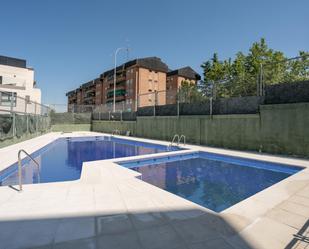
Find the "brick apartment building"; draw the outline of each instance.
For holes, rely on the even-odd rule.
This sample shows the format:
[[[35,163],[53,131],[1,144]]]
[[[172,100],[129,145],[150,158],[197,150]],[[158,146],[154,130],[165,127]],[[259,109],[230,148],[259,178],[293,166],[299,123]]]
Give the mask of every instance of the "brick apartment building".
[[[135,110],[139,107],[147,106],[155,104],[160,105],[176,103],[177,89],[181,86],[181,82],[185,80],[195,83],[201,78],[192,68],[188,67],[183,68],[172,71],[169,70],[167,65],[157,57],[148,57],[146,58],[135,59],[121,65],[116,68],[116,97],[115,99],[118,109]],[[112,107],[114,95],[114,68],[101,74],[100,77],[81,85],[78,89],[71,91],[66,94],[68,98],[68,104],[69,112],[72,105],[84,105],[107,106]]]
[[[166,104],[172,104],[176,103],[177,99],[177,94],[178,90],[181,86],[182,82],[186,81],[190,84],[194,84],[198,83],[196,82],[201,79],[200,75],[195,72],[191,67],[185,67],[178,69],[174,70],[167,73],[166,92]]]

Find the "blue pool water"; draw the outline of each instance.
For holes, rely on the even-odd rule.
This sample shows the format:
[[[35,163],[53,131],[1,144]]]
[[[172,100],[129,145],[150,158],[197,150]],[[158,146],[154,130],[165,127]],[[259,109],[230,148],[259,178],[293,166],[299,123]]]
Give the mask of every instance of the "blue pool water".
[[[225,156],[202,152],[197,153],[186,154],[175,156],[163,157],[145,160],[121,162],[120,165],[136,170],[142,174],[142,180],[210,209],[217,212],[220,212],[229,207],[278,182],[303,169],[298,167],[234,157]]]
[[[132,156],[163,152],[167,151],[166,146],[139,142],[116,138],[105,137],[64,138],[59,139],[32,154],[36,161],[38,161],[40,165],[40,182],[51,182],[75,180],[80,178],[81,171],[83,162]],[[22,174],[23,172],[23,183],[38,183],[38,167],[27,158],[23,163]],[[8,185],[17,183],[17,164],[15,164],[4,171],[0,172],[0,185]]]

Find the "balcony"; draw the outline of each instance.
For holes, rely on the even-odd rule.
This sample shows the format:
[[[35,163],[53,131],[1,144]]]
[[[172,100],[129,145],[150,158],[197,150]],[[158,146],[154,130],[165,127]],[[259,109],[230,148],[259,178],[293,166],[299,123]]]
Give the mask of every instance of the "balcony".
[[[119,97],[123,96],[124,98],[126,94],[126,90],[123,88],[120,89],[117,89],[116,92],[116,98]],[[111,90],[109,91],[108,91],[107,95],[107,99],[112,98],[113,98],[114,94],[114,92],[115,91]]]

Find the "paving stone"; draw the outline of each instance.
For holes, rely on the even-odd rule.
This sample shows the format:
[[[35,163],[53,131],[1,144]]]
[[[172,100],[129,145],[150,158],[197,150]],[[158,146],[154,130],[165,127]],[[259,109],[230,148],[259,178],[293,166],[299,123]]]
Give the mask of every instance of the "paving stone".
[[[283,209],[275,208],[268,212],[266,216],[279,222],[290,226],[295,228],[298,229],[302,228],[302,226],[306,223],[307,219],[306,217],[293,213],[290,212]]]
[[[188,219],[188,220],[173,222],[172,224],[174,228],[181,237],[188,243],[200,242],[212,239],[217,238],[221,235],[218,232],[211,227],[207,227],[207,226],[200,223],[195,220]]]
[[[280,208],[289,212],[292,213],[304,216],[305,217],[309,217],[309,207],[307,206],[302,205],[294,203],[294,202],[285,201],[278,205],[278,208]]]
[[[97,235],[108,234],[119,234],[132,231],[134,229],[130,219],[129,219],[128,215],[122,214],[118,214],[120,215],[116,215],[106,216],[96,217],[96,227]]]
[[[143,247],[143,248],[148,249],[158,249],[165,248],[174,249],[178,247],[182,246],[183,243],[181,238],[179,236],[175,231],[172,226],[168,225],[161,225],[163,226],[154,227],[146,229],[139,230],[138,233],[139,240],[140,240]]]
[[[87,239],[76,240],[60,243],[54,244],[52,249],[95,249],[97,248],[96,243],[96,239],[94,238],[91,238]]]
[[[267,217],[260,219],[256,222],[251,225],[239,234],[239,238],[245,241],[254,248],[263,249],[278,248],[283,248],[294,238],[292,234],[296,234],[298,230],[286,225],[273,220]]]
[[[56,232],[55,239],[55,243],[61,242],[79,239],[91,237],[95,236],[95,221],[94,217],[77,217],[75,218],[70,218],[62,219],[60,224]]]
[[[159,212],[153,212],[145,213],[147,212],[143,213],[134,213],[130,214],[130,217],[133,224],[136,229],[142,229],[166,224],[167,223],[167,219]]]
[[[309,208],[309,198],[303,196],[297,195],[295,195],[291,197],[288,200],[288,201],[299,204],[306,206],[308,206]]]
[[[189,248],[192,249],[236,249],[229,244],[223,239],[221,238],[217,238],[219,239],[215,239],[203,242],[196,243],[189,245]]]
[[[1,241],[2,248],[9,249],[31,248],[41,246],[48,245],[52,243],[58,226],[61,220],[51,219],[47,220],[34,220],[24,221],[19,224],[19,229],[14,233],[14,237],[7,240]]]
[[[142,247],[138,239],[137,235],[135,231],[131,231],[126,233],[109,235],[105,235],[98,237],[97,238],[97,248],[102,249],[142,249]]]

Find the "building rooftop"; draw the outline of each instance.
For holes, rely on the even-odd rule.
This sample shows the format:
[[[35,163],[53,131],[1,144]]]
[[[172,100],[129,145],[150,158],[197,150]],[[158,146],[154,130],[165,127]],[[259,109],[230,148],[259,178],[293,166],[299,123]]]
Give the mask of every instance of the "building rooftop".
[[[3,56],[0,55],[0,65],[12,66],[15,67],[26,68],[26,60],[22,59],[15,58],[11,57]]]
[[[125,69],[135,65],[145,68],[157,71],[164,72],[168,72],[168,66],[158,57],[146,57],[144,58],[138,58],[127,62],[117,67],[117,71]],[[112,70],[105,71],[105,72],[101,74],[101,78],[104,77],[112,75],[114,73],[114,69],[110,69]]]
[[[185,67],[171,71],[170,70],[167,74],[167,76],[178,75],[187,78],[196,80],[200,80],[201,78],[201,76],[190,67],[188,66],[186,67]]]
[[[76,93],[76,90],[73,90],[68,92],[67,91],[66,96],[69,96]]]
[[[88,82],[81,85],[81,88],[85,88],[93,86],[95,84],[95,80],[92,80]]]

